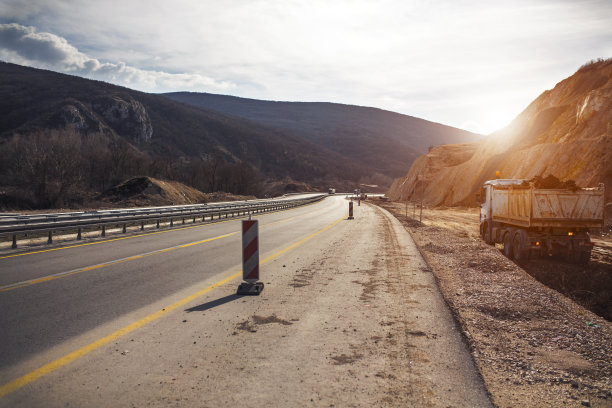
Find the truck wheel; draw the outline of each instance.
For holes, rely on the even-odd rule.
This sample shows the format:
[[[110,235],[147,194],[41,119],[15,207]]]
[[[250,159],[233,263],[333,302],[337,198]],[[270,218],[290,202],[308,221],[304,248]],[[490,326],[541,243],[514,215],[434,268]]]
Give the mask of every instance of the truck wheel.
[[[481,235],[486,244],[490,245],[494,245],[495,244],[492,239],[491,236],[490,229],[487,222],[483,223],[485,224],[481,224]]]
[[[583,251],[579,251],[581,252],[575,252],[570,255],[569,259],[571,263],[586,265],[589,262],[591,254],[589,250],[589,252]]]
[[[526,245],[527,241],[527,237],[525,231],[519,230],[514,234],[513,245],[513,252],[514,260],[518,263],[526,262],[529,258],[529,250]]]
[[[513,243],[512,238],[514,234],[514,230],[510,229],[505,233],[503,241],[504,247],[504,255],[510,259],[514,258],[513,257]]]
[[[588,264],[590,260],[591,256],[591,252],[590,250],[588,251],[580,252],[579,263],[584,264]]]
[[[592,248],[589,245],[586,249],[580,248],[578,241],[572,243],[572,251],[569,256],[569,261],[576,264],[587,264],[590,260]],[[590,239],[586,242],[590,243]]]

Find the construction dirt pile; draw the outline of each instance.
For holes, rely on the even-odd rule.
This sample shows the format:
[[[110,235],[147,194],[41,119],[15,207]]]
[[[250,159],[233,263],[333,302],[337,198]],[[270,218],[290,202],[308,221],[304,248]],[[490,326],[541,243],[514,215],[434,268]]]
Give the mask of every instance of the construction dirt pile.
[[[479,142],[457,145],[444,145],[435,148],[415,161],[406,176],[395,180],[388,194],[392,200],[420,200],[422,193],[426,204],[451,206],[475,204],[475,197],[485,180],[496,179],[496,171],[500,172],[500,178],[527,179],[552,175],[561,180],[574,180],[577,185],[585,187],[597,187],[600,182],[606,185],[606,203],[612,202],[612,59],[589,63],[578,70],[575,74],[559,83],[551,90],[545,91],[522,112],[509,126],[490,135]]]
[[[100,197],[101,200],[110,202],[115,205],[128,206],[136,206],[177,205],[203,203],[208,201],[206,195],[198,190],[175,181],[166,181],[160,180],[150,177],[134,177],[104,192]]]
[[[609,348],[612,343],[612,323],[588,310],[574,301],[580,301],[586,306],[599,303],[598,313],[612,319],[612,283],[608,277],[612,266],[612,239],[598,241],[588,266],[569,265],[559,260],[530,261],[522,268],[504,257],[499,247],[491,247],[478,238],[478,215],[475,209],[425,209],[423,223],[411,218],[414,210],[403,203],[388,202],[380,204],[394,214],[411,234],[436,277],[444,298],[452,311],[471,350],[472,355],[496,406],[501,407],[569,407],[612,407],[612,355]],[[557,289],[566,291],[567,296],[538,281],[534,276],[548,284],[556,282]],[[585,292],[593,290],[592,296],[584,298]]]

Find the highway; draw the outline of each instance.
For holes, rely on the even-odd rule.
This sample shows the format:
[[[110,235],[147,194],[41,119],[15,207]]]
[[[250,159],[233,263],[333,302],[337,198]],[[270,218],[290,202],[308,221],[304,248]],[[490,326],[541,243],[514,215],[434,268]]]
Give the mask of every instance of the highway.
[[[300,304],[325,304],[319,293],[305,290],[290,296],[281,286],[294,291],[304,286],[304,271],[313,271],[313,265],[323,265],[323,259],[331,259],[338,264],[325,279],[329,283],[346,272],[343,268],[360,269],[351,261],[359,258],[363,268],[377,264],[376,258],[385,250],[375,243],[381,236],[381,215],[369,205],[356,208],[356,220],[347,220],[347,200],[336,195],[316,203],[294,209],[257,215],[260,231],[259,246],[263,282],[267,285],[261,296],[242,299],[234,294],[240,280],[241,262],[240,220],[236,219],[126,236],[110,236],[105,240],[70,244],[57,248],[40,247],[25,253],[3,254],[0,260],[0,406],[128,406],[167,406],[170,397],[184,401],[177,406],[208,406],[201,401],[213,401],[210,406],[233,405],[213,392],[231,384],[222,379],[212,382],[204,381],[211,397],[193,401],[204,385],[195,372],[180,382],[172,372],[177,360],[179,366],[189,365],[193,371],[208,365],[207,377],[229,369],[231,362],[244,358],[231,352],[230,361],[204,363],[208,355],[228,354],[227,340],[237,341],[246,319],[258,319],[253,313],[264,305],[274,305],[274,320],[285,311],[295,308],[296,320],[287,321],[287,327],[304,318]],[[334,316],[349,304],[361,305],[364,298],[342,288],[327,295],[336,302],[346,295],[348,304],[334,304]],[[319,336],[313,328],[298,330],[295,323],[293,338],[312,341],[302,346],[310,350]],[[328,253],[344,246],[347,253],[358,248],[346,238],[354,235],[364,238],[358,253],[340,262],[342,256]],[[467,356],[459,364],[468,368],[468,390],[478,388],[483,401],[487,401]],[[132,347],[138,343],[142,360],[121,368],[117,357],[138,358]],[[204,347],[195,357],[176,345],[192,343]],[[189,326],[195,311],[212,319]],[[277,333],[267,338],[266,349],[275,348],[275,341],[286,336]],[[105,384],[111,384],[105,393],[92,394]],[[205,331],[212,338],[205,347],[202,338]],[[265,406],[271,400],[263,399],[251,406]],[[461,340],[448,351],[454,355]],[[195,365],[185,362],[190,358],[201,362]],[[322,321],[332,319],[331,315],[316,318]],[[125,388],[130,379],[139,381]],[[354,285],[354,278],[342,285]],[[368,216],[359,221],[360,212]],[[290,406],[300,401],[286,401]],[[275,370],[275,378],[283,374]],[[477,402],[475,406],[488,406]]]

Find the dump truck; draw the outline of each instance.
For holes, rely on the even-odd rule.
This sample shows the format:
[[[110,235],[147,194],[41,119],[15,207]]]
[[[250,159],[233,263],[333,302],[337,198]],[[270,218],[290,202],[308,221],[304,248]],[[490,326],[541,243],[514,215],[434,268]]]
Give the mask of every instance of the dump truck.
[[[598,188],[536,188],[533,182],[520,179],[498,179],[485,182],[478,198],[481,204],[480,221],[480,234],[484,241],[491,245],[498,243],[503,244],[505,256],[520,263],[532,257],[545,256],[563,256],[574,263],[587,263],[590,259],[592,248],[589,231],[594,228],[603,228],[604,218],[604,187],[602,183]]]

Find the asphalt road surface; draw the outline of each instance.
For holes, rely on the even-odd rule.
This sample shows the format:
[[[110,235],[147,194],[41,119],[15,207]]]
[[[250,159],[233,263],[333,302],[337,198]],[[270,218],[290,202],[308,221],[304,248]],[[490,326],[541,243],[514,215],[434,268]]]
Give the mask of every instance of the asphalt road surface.
[[[355,220],[346,220],[348,203],[341,195],[296,209],[259,215],[259,247],[264,291],[257,297],[236,297],[241,269],[240,220],[190,225],[175,229],[53,248],[0,256],[0,406],[373,406],[490,406],[486,392],[431,275],[406,231],[390,216],[373,205],[355,206]]]

